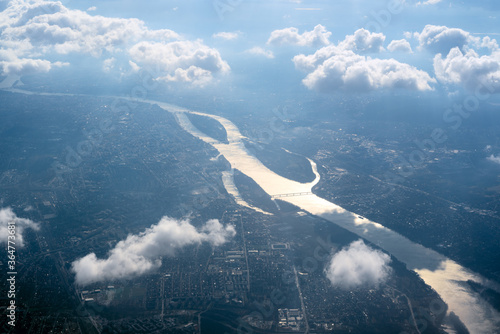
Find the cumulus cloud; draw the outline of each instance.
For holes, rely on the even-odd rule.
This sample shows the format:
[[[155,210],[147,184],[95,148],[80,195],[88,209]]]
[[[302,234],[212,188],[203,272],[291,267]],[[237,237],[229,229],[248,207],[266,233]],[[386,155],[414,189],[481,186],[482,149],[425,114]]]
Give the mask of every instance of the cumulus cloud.
[[[48,72],[52,67],[62,65],[55,59],[59,55],[83,54],[98,58],[105,54],[106,59],[126,57],[132,54],[137,56],[137,49],[145,44],[155,56],[149,57],[142,56],[142,60],[149,65],[155,60],[165,72],[161,75],[165,80],[189,82],[196,84],[210,80],[215,72],[223,71],[230,68],[220,57],[217,50],[210,48],[199,41],[187,41],[174,31],[167,29],[150,30],[143,21],[133,18],[124,19],[92,15],[85,11],[68,9],[61,2],[47,1],[18,1],[10,1],[7,8],[0,13],[0,49],[14,54],[15,59],[7,59],[0,55],[0,69],[3,75],[13,72],[20,74],[32,72]],[[159,54],[173,55],[173,61],[153,58]],[[131,59],[138,66],[142,65],[139,59]],[[103,70],[112,69],[104,63]],[[170,53],[164,53],[170,49]]]
[[[8,236],[13,234],[9,234],[9,223],[13,226],[15,226],[15,240],[13,240],[16,246],[23,247],[24,245],[24,241],[23,234],[25,229],[30,228],[35,230],[39,230],[39,224],[35,223],[29,219],[17,217],[17,216],[10,207],[0,209],[0,244],[8,244]]]
[[[169,29],[149,30],[143,21],[133,18],[129,19],[113,18],[96,15],[91,15],[86,12],[78,10],[71,10],[63,6],[60,2],[42,1],[31,2],[27,1],[12,1],[4,12],[0,13],[2,34],[2,40],[9,40],[20,43],[28,42],[39,51],[54,51],[59,54],[78,53],[87,53],[97,56],[104,51],[114,51],[127,46],[130,42],[144,39],[166,41],[179,38],[178,34]]]
[[[66,62],[51,62],[47,60],[40,59],[22,58],[13,57],[11,58],[2,58],[2,52],[0,52],[0,69],[2,74],[9,76],[11,75],[20,76],[37,73],[44,73],[49,72],[52,68],[65,66],[70,64]]]
[[[346,289],[351,289],[360,286],[376,286],[386,281],[391,271],[389,264],[391,260],[388,255],[378,250],[375,250],[365,245],[361,239],[353,242],[348,246],[344,248],[333,256],[325,271],[326,276],[334,286]]]
[[[230,68],[228,64],[222,59],[218,51],[203,44],[200,40],[195,41],[176,41],[168,43],[148,42],[140,42],[130,48],[129,54],[133,62],[157,67],[160,72],[166,72],[167,76],[162,76],[157,79],[161,80],[170,81],[189,82],[200,85],[204,84],[212,78],[212,74],[228,72]]]
[[[371,52],[376,53],[384,50],[383,45],[386,37],[381,33],[373,33],[363,28],[354,31],[356,32],[352,35],[347,35],[343,41],[338,44],[339,48],[347,50],[351,50],[358,53],[367,53]]]
[[[109,253],[107,259],[98,259],[93,252],[77,260],[72,263],[72,271],[76,274],[75,279],[78,285],[87,285],[95,282],[120,279],[140,275],[161,266],[160,256],[173,256],[175,252],[183,247],[208,242],[214,246],[220,246],[236,234],[234,226],[230,225],[223,226],[217,219],[210,220],[198,230],[187,220],[178,220],[164,216],[158,224],[154,225],[137,235],[129,235],[126,239],[119,242]]]
[[[499,49],[498,43],[497,43],[496,39],[492,39],[492,38],[488,36],[484,36],[482,40],[480,38],[480,42],[479,46],[485,48],[489,49],[494,51]]]
[[[227,40],[233,40],[238,38],[239,36],[239,32],[220,32],[212,35],[213,38],[217,38]]]
[[[320,24],[317,24],[312,31],[306,31],[299,35],[298,29],[294,27],[287,28],[273,31],[270,36],[267,42],[268,45],[278,46],[285,45],[308,46],[316,46],[314,47],[322,46],[330,44],[328,39],[331,34],[325,27]]]
[[[169,82],[179,82],[192,83],[199,86],[203,86],[212,80],[212,76],[211,72],[202,68],[193,65],[186,69],[180,68],[175,69],[174,74],[168,74],[165,76],[157,78],[159,80]]]
[[[399,40],[392,40],[388,46],[387,45],[387,49],[391,52],[403,52],[412,53],[411,45],[410,44],[407,40],[403,39]]]
[[[263,56],[270,59],[274,58],[274,55],[272,51],[263,49],[264,48],[258,47],[254,47],[245,51],[247,53],[256,55]]]
[[[471,39],[469,33],[461,29],[455,28],[449,28],[445,26],[426,25],[420,34],[417,32],[413,34],[418,40],[421,48],[426,49],[432,52],[446,55],[452,48],[459,47],[462,51]]]
[[[296,68],[303,71],[309,72],[314,70],[326,60],[334,56],[345,53],[354,54],[353,52],[347,52],[341,49],[334,45],[329,45],[318,50],[313,54],[307,56],[303,54],[296,55],[293,59]]]
[[[456,28],[450,28],[443,26],[427,25],[421,33],[414,33],[420,44],[419,48],[429,50],[435,53],[433,64],[436,77],[441,83],[448,84],[459,84],[470,90],[482,89],[486,89],[491,93],[497,93],[500,89],[500,52],[497,41],[488,36],[482,38],[472,36],[469,32]]]
[[[434,57],[434,68],[436,76],[441,82],[448,83],[461,84],[470,90],[474,90],[481,86],[485,87],[492,93],[500,90],[500,52],[496,52],[489,55],[480,56],[473,50],[469,50],[464,53],[457,47],[450,50],[446,58],[439,54]]]
[[[493,154],[491,155],[488,157],[487,156],[487,160],[495,163],[500,164],[500,156],[494,156]]]
[[[302,54],[296,55],[293,59],[296,68],[308,73],[302,82],[306,87],[323,92],[332,92],[338,90],[357,92],[365,92],[382,89],[402,89],[422,91],[432,90],[431,84],[437,81],[427,73],[408,64],[402,63],[394,59],[380,59],[368,57],[365,53],[377,53],[384,50],[383,45],[386,37],[380,33],[372,33],[364,29],[359,29],[352,35],[347,35],[344,40],[335,45],[328,45],[317,50],[314,54],[306,55]],[[403,40],[392,43],[391,50],[411,50],[410,44]]]
[[[393,59],[374,59],[353,53],[355,52],[340,50],[335,47],[331,48],[327,47],[317,51],[314,55],[310,56],[298,55],[293,60],[297,68],[310,72],[303,81],[303,84],[310,89],[314,89],[323,92],[332,92],[338,90],[365,92],[380,89],[390,89],[397,88],[423,91],[432,89],[430,84],[436,82],[427,73],[407,64],[399,62]]]

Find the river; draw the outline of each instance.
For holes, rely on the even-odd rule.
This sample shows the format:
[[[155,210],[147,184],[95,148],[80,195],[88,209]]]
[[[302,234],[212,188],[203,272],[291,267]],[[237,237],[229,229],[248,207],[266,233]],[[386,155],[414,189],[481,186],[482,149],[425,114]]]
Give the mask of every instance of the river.
[[[500,314],[495,310],[467,285],[467,280],[472,280],[498,290],[497,284],[488,280],[435,251],[418,244],[380,224],[347,210],[314,194],[298,196],[283,197],[279,199],[290,203],[314,215],[321,217],[346,229],[375,244],[406,264],[407,268],[413,270],[430,286],[436,291],[449,306],[449,312],[453,312],[459,316],[471,333],[491,333],[500,332]],[[312,188],[319,182],[320,176],[317,171],[315,163],[310,160],[312,168],[316,176],[315,181],[308,183],[301,183],[285,178],[272,171],[264,165],[246,149],[243,141],[244,137],[234,123],[220,116],[191,111],[165,103],[156,103],[162,108],[173,113],[183,129],[217,149],[229,162],[233,169],[237,169],[255,181],[269,195],[312,192]],[[218,121],[226,130],[229,144],[222,143],[204,134],[194,127],[185,114],[189,112],[208,117]]]
[[[270,170],[246,149],[243,141],[244,137],[234,123],[220,116],[193,111],[167,103],[149,100],[138,100],[146,103],[155,104],[174,115],[178,123],[185,131],[211,145],[236,169],[251,178],[269,195],[297,193],[311,193],[310,195],[284,197],[280,198],[312,214],[323,218],[375,244],[406,264],[407,268],[413,270],[430,286],[435,290],[448,305],[448,311],[457,314],[471,333],[500,333],[500,313],[495,310],[467,285],[466,280],[472,280],[498,291],[498,285],[477,274],[435,251],[413,242],[407,238],[379,224],[345,209],[316,195],[312,194],[312,188],[321,180],[315,164],[311,159],[311,167],[316,176],[314,182],[302,183],[288,179]],[[189,120],[185,113],[191,113],[212,118],[220,123],[226,129],[228,144],[217,141],[198,130]],[[225,174],[225,185],[241,204],[248,206],[239,196],[233,182],[229,178],[233,175]],[[26,94],[39,94],[17,89],[9,89],[9,91]],[[56,96],[70,96],[73,94],[61,94],[43,93],[39,95]],[[126,99],[122,97],[106,96],[106,97]]]

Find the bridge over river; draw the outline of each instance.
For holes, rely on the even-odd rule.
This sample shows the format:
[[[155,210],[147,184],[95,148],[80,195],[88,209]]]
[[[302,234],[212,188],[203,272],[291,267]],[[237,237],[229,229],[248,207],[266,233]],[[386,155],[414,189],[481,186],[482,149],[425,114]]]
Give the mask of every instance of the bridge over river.
[[[298,192],[296,193],[289,193],[279,194],[271,195],[271,197],[272,199],[286,197],[300,196],[313,195],[313,193],[311,192]]]

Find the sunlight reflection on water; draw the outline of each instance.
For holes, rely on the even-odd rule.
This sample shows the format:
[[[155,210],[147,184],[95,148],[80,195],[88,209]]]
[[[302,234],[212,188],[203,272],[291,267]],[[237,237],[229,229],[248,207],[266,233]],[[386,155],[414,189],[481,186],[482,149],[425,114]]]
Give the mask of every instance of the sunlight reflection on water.
[[[383,249],[394,256],[400,261],[406,264],[408,269],[414,270],[424,281],[436,291],[449,306],[449,310],[458,315],[471,333],[490,333],[497,332],[500,328],[500,314],[480,298],[478,294],[471,290],[465,281],[472,280],[498,290],[498,286],[455,262],[436,252],[412,241],[378,223],[373,222],[315,195],[285,197],[279,198],[310,213],[328,220],[362,237]],[[233,168],[237,169],[255,181],[264,191],[270,195],[292,193],[304,193],[311,192],[313,187],[319,182],[320,177],[314,162],[309,160],[316,176],[315,181],[308,183],[301,183],[282,177],[269,169],[247,150],[243,142],[244,137],[233,123],[223,117],[197,112],[192,113],[204,116],[210,117],[220,122],[226,130],[229,144],[220,143],[197,130],[186,118],[178,115],[191,111],[171,105],[160,105],[163,109],[175,113],[178,120],[185,119],[178,123],[188,132],[216,148],[229,162]]]

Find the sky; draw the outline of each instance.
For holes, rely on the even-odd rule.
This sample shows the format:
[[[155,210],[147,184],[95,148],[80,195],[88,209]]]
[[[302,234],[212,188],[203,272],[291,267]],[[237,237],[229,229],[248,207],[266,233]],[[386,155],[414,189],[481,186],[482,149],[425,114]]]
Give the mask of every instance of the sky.
[[[128,83],[146,70],[164,90],[211,92],[223,92],[232,87],[264,87],[278,92],[286,86],[307,93],[319,94],[352,93],[356,94],[406,92],[418,94],[437,92],[451,94],[463,91],[473,93],[478,91],[497,94],[500,90],[500,52],[498,48],[500,5],[493,1],[451,1],[447,0],[333,1],[280,0],[268,1],[221,0],[207,1],[26,1],[0,1],[0,87],[9,86],[18,79],[25,81],[38,76],[51,80],[75,77],[75,73],[84,72],[89,81],[94,77],[117,84]]]

